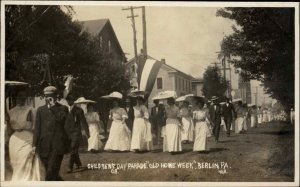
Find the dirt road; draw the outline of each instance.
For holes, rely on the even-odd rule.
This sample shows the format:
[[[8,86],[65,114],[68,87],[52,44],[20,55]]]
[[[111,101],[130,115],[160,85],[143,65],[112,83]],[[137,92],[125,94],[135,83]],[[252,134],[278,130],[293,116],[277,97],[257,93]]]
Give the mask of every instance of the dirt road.
[[[103,164],[101,169],[87,170],[70,174],[66,174],[69,156],[65,156],[61,169],[61,175],[65,180],[74,181],[172,181],[196,181],[229,182],[233,181],[242,182],[258,182],[262,181],[267,182],[276,181],[281,182],[294,180],[294,130],[289,124],[279,123],[270,123],[258,128],[251,129],[245,134],[234,134],[230,137],[226,137],[224,132],[221,133],[219,143],[215,143],[212,136],[208,141],[208,146],[210,150],[208,154],[199,154],[192,152],[192,144],[183,144],[183,154],[171,155],[162,151],[162,146],[155,146],[155,151],[147,153],[134,153],[130,152],[124,153],[114,153],[102,152],[94,154],[82,150],[80,154],[81,159],[84,165],[93,164],[96,166],[97,163]],[[111,170],[112,164],[116,164],[117,170]]]

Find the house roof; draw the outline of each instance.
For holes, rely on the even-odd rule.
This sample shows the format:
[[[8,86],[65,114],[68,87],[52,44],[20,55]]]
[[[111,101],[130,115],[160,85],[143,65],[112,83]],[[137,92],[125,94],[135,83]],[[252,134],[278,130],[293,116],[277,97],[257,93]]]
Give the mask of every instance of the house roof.
[[[96,19],[98,20],[93,20],[81,21],[80,23],[84,24],[83,25],[83,30],[88,32],[95,36],[99,34],[107,23],[109,22],[109,19]]]
[[[125,59],[125,55],[122,48],[120,44],[113,28],[109,19],[107,18],[103,19],[101,19],[93,20],[82,21],[80,22],[82,25],[82,31],[86,31],[93,35],[94,36],[96,36],[101,33],[104,27],[108,24],[111,28],[113,37],[115,37],[117,45],[124,57]]]

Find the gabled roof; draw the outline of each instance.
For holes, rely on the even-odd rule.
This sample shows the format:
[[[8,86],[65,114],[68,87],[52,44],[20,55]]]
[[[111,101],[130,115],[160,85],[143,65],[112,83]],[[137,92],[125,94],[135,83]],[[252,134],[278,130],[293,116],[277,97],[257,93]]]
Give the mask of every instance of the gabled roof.
[[[113,28],[109,19],[105,18],[106,19],[102,19],[92,20],[83,21],[79,22],[82,24],[82,31],[86,31],[93,35],[94,36],[96,36],[102,32],[103,28],[107,25],[111,28],[113,37],[115,37],[117,45],[124,57],[125,59],[125,55],[122,48],[120,44]]]
[[[109,19],[96,19],[98,20],[93,20],[81,21],[80,24],[81,22],[83,26],[83,30],[88,32],[92,34],[94,36],[98,35],[102,30],[104,27],[109,21]]]

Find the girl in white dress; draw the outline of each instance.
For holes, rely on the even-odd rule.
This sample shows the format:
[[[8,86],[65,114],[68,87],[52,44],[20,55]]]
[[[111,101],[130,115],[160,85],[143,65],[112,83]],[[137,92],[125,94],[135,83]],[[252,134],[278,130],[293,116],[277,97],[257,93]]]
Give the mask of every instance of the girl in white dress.
[[[119,105],[118,100],[115,99],[113,102],[113,109],[110,110],[110,114],[109,117],[112,121],[111,127],[110,129],[110,133],[104,149],[106,150],[121,151],[129,151],[130,147],[131,133],[124,120],[128,118],[128,117],[126,112],[124,108],[120,108]]]
[[[180,116],[182,117],[181,121],[183,126],[183,130],[181,132],[182,142],[185,143],[193,142],[194,138],[194,126],[191,115],[191,112],[188,107],[189,105],[190,104],[186,101],[184,101],[181,109],[180,110]]]
[[[251,118],[251,127],[253,128],[257,127],[257,111],[256,106],[252,106],[250,110]]]
[[[131,146],[131,150],[136,151],[134,152],[145,151],[145,150],[149,151],[153,149],[152,135],[151,132],[151,125],[149,121],[149,113],[147,108],[143,103],[143,98],[139,97],[136,98],[137,102],[136,106],[133,107],[134,111],[134,118],[132,134]]]
[[[34,113],[33,108],[25,105],[27,95],[25,91],[19,91],[17,98],[17,106],[8,111],[9,119],[10,119],[8,124],[14,131],[9,141],[9,151],[10,161],[13,171],[12,177],[11,181],[40,181],[45,180],[45,170],[37,154],[33,154],[32,150],[33,132],[33,125]]]
[[[195,125],[195,137],[193,151],[196,151],[202,153],[207,153],[207,138],[209,135],[209,129],[208,125],[209,123],[208,116],[208,111],[202,107],[204,106],[204,101],[199,101],[196,109],[193,113],[193,118]]]
[[[262,123],[262,111],[260,105],[257,110],[257,121],[259,127]]]
[[[104,132],[104,130],[102,126],[101,128],[100,118],[96,111],[95,113],[94,110],[94,108],[92,104],[89,103],[87,106],[87,112],[85,115],[85,117],[89,127],[90,137],[88,140],[88,151],[94,152],[98,151],[103,147],[103,143],[101,142],[101,138],[100,134]]]
[[[181,140],[181,132],[182,126],[179,120],[180,116],[179,108],[176,106],[175,105],[175,99],[173,98],[168,98],[167,100],[168,106],[165,107],[167,119],[166,121],[165,134],[163,150],[165,152],[167,151],[171,153],[172,154],[182,151]]]
[[[242,133],[245,125],[244,126],[245,120],[245,110],[243,106],[242,107],[242,102],[240,101],[238,101],[236,108],[236,113],[237,117],[235,121],[235,133]]]

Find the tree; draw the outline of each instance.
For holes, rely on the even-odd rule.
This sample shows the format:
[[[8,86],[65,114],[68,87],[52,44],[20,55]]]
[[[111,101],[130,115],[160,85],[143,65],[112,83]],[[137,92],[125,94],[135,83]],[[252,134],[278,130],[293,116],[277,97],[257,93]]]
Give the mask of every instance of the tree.
[[[223,97],[224,99],[224,94],[228,87],[228,85],[220,75],[219,73],[220,71],[218,67],[211,66],[209,67],[208,67],[204,73],[203,78],[204,85],[203,86],[202,91],[205,97],[209,99],[213,96],[217,96],[222,99]]]
[[[234,64],[235,67],[240,67],[243,71],[242,76],[246,78],[260,80],[263,84],[267,93],[272,97],[280,101],[287,109],[294,105],[294,66],[295,62],[294,29],[294,8],[225,8],[218,10],[217,15],[226,18],[234,20],[238,27],[233,26],[234,33],[224,38],[221,47],[223,55],[232,56],[230,63]]]
[[[111,56],[102,54],[98,51],[96,39],[87,32],[82,31],[82,25],[78,22],[72,20],[73,10],[71,6],[49,6],[7,5],[5,8],[6,40],[5,51],[6,64],[5,75],[7,80],[16,80],[28,82],[33,86],[35,94],[40,94],[44,85],[42,82],[46,64],[45,55],[47,57],[53,76],[56,82],[54,84],[61,89],[63,88],[63,76],[70,74],[78,78],[75,83],[76,84],[74,88],[79,95],[93,99],[97,99],[102,95],[107,94],[112,91],[118,91],[125,92],[129,87],[129,80],[126,76],[122,65],[116,66],[110,63]]]

